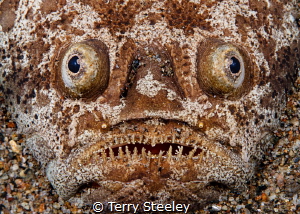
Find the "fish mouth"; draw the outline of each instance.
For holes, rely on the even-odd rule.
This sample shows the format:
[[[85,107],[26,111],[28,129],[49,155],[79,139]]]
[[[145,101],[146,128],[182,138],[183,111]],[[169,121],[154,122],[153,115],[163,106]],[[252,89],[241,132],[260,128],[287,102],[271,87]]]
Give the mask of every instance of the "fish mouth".
[[[182,153],[180,155],[184,156],[188,156],[192,158],[198,156],[202,151],[202,149],[196,147],[181,145],[173,143],[164,143],[152,145],[139,143],[134,143],[136,144],[128,144],[118,145],[105,150],[106,156],[108,157],[112,157],[112,155],[121,158],[126,154],[133,154],[136,156],[142,155],[144,156],[149,155],[147,156],[152,156],[152,158],[157,158],[165,156],[165,155],[170,156],[174,156],[180,153]]]
[[[171,200],[201,203],[208,200],[217,199],[221,192],[228,188],[237,189],[242,188],[247,180],[251,177],[254,170],[254,164],[243,162],[241,156],[215,141],[209,140],[202,134],[194,128],[184,123],[176,121],[163,121],[150,119],[141,121],[127,121],[110,128],[106,133],[101,136],[101,140],[73,151],[66,157],[51,161],[46,170],[47,176],[50,181],[62,198],[67,199],[80,192],[87,202],[92,203],[96,201],[109,202],[109,201],[142,203],[156,198],[156,201],[167,202]],[[169,197],[156,197],[163,194]]]

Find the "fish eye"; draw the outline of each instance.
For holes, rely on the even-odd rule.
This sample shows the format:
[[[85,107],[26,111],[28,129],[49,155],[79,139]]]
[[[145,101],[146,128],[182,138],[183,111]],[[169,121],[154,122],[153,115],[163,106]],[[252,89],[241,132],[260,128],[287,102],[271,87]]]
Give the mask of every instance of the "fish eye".
[[[78,56],[74,56],[69,60],[68,64],[68,68],[71,72],[76,73],[80,70],[80,64],[77,60],[80,58]]]
[[[201,44],[198,49],[197,68],[197,76],[198,82],[203,90],[208,94],[213,96],[217,96],[223,98],[236,98],[241,96],[247,89],[251,83],[250,77],[251,69],[249,61],[249,57],[247,56],[246,52],[237,46],[219,41],[211,40],[213,41],[207,41]]]
[[[63,86],[63,90],[67,96],[75,98],[89,98],[102,93],[106,88],[108,84],[109,76],[109,59],[106,46],[102,42],[95,40],[90,40],[84,42],[76,43],[69,46],[63,53],[61,58],[60,67],[60,75],[59,79]]]
[[[240,63],[238,59],[234,57],[231,57],[232,63],[231,61],[230,67],[230,71],[234,74],[238,73],[240,70]]]

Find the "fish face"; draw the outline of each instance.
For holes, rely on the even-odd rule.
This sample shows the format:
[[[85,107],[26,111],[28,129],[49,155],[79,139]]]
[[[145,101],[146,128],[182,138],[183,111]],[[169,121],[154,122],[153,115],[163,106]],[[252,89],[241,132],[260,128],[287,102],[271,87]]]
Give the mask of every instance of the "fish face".
[[[70,199],[80,192],[82,200],[87,203],[116,201],[122,203],[142,203],[146,201],[165,203],[172,201],[192,204],[192,208],[197,208],[216,198],[227,189],[242,191],[254,173],[256,164],[261,160],[267,148],[272,147],[272,131],[278,127],[281,110],[285,105],[286,96],[299,69],[299,30],[296,22],[295,1],[285,3],[252,1],[248,2],[224,1],[130,1],[61,1],[51,4],[47,1],[22,1],[14,9],[13,24],[6,23],[1,16],[2,36],[1,89],[5,94],[9,109],[15,117],[20,130],[28,135],[27,145],[37,159],[45,166],[48,179],[62,198]]]

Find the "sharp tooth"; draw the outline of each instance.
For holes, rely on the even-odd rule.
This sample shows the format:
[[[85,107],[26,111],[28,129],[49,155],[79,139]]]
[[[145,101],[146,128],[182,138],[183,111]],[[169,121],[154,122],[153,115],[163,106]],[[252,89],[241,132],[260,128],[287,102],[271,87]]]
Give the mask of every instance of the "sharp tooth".
[[[168,136],[164,136],[163,141],[163,143],[167,143],[168,141]]]
[[[126,143],[129,144],[131,143],[129,137],[127,136],[125,136]]]
[[[136,141],[135,142],[135,137],[134,133],[131,137],[131,141],[134,145]]]
[[[178,160],[180,160],[182,156],[183,150],[183,146],[178,146],[177,155]]]
[[[102,152],[101,150],[101,155],[103,162],[106,162],[107,158],[107,156],[105,150],[103,150]]]
[[[118,154],[121,159],[123,159],[124,155],[124,153],[121,147],[119,147],[118,150]]]
[[[167,154],[167,161],[170,161],[172,157],[172,146],[170,146],[168,151]]]
[[[173,133],[172,140],[173,145],[174,144],[176,139],[176,135],[174,134]]]
[[[112,161],[114,161],[115,160],[114,153],[111,147],[109,147],[109,155]]]
[[[163,136],[160,136],[160,142],[161,144],[164,143],[164,139]]]
[[[196,150],[196,146],[194,149],[189,152],[188,158],[191,159],[192,159]]]
[[[152,152],[148,151],[147,155],[151,160],[151,153]]]
[[[151,144],[152,146],[153,147],[154,147],[156,143],[157,137],[153,137],[152,140]]]
[[[161,161],[164,151],[161,150],[159,153],[158,158],[158,163],[161,163]]]
[[[143,143],[146,144],[148,143],[149,139],[149,137],[147,135],[144,139]]]
[[[120,144],[124,144],[124,140],[123,137],[120,137]]]
[[[139,135],[139,143],[143,143],[143,135]]]
[[[186,137],[183,137],[180,141],[181,144],[185,144],[186,140]]]
[[[138,152],[137,147],[135,147],[133,152],[133,156],[134,158],[138,158]]]
[[[128,146],[125,147],[125,152],[128,159],[128,161],[131,157],[130,152],[128,148]]]
[[[199,155],[198,165],[199,163],[200,165],[203,159],[204,153],[204,152],[205,151],[201,151]]]
[[[119,140],[116,136],[114,139],[114,144],[117,145],[119,144]]]
[[[142,159],[146,159],[146,150],[143,146],[142,151]]]

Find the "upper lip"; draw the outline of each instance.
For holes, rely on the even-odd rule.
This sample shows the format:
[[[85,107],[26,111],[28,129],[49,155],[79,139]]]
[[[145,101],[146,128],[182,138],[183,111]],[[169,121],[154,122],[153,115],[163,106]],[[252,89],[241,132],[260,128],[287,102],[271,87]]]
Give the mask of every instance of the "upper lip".
[[[217,156],[220,161],[211,164],[215,166],[222,164],[231,168],[235,167],[237,172],[241,172],[247,168],[240,156],[219,143],[208,140],[188,127],[181,124],[177,127],[183,127],[178,135],[178,129],[171,133],[170,131],[158,135],[152,131],[140,132],[128,129],[124,133],[120,132],[109,131],[102,136],[102,140],[90,145],[73,150],[66,158],[60,158],[52,161],[47,168],[47,175],[52,184],[57,190],[60,196],[67,198],[71,197],[84,184],[95,181],[100,181],[105,178],[105,171],[109,170],[110,163],[114,163],[112,167],[124,165],[124,161],[130,162],[134,159],[148,161],[152,160],[163,161],[167,161],[176,168],[176,163],[181,163],[185,160],[191,160],[195,163],[199,164],[198,168],[205,168],[205,165],[201,164],[202,159],[207,162],[210,156]],[[245,179],[244,176],[252,176],[246,173],[235,174],[236,179],[223,181],[227,185],[233,185],[234,180]],[[211,175],[206,175],[207,182],[215,180],[212,172]],[[148,125],[138,124],[144,127],[154,127]],[[202,177],[196,178],[201,180],[203,176]],[[219,170],[228,170],[224,168]],[[204,169],[209,172],[210,169]]]

